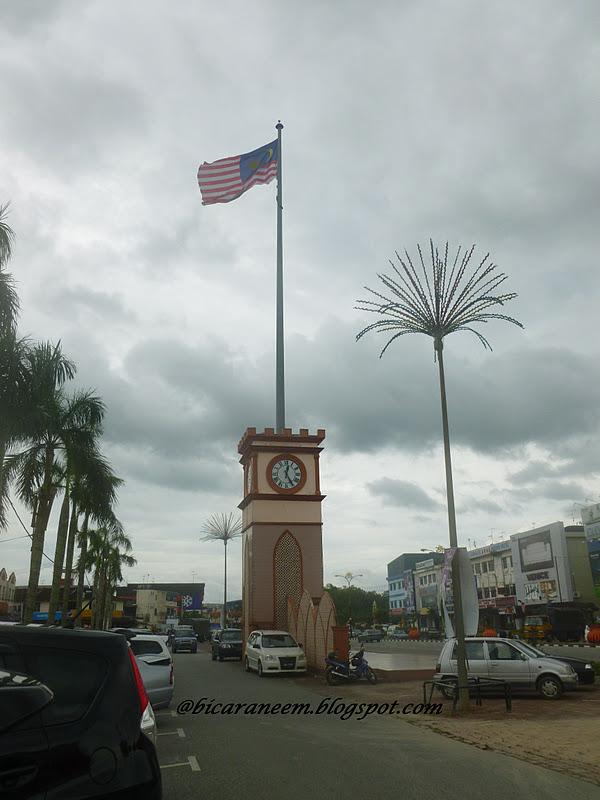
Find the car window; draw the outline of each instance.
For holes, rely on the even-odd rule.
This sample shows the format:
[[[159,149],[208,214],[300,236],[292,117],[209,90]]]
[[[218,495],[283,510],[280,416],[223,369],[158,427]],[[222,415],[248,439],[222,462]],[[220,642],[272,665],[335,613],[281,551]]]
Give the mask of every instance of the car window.
[[[149,641],[139,640],[138,638],[131,640],[130,644],[134,655],[155,654],[163,654],[163,650],[160,641]]]
[[[190,627],[184,628],[186,627],[181,627],[183,628],[179,628],[175,629],[175,636],[179,636],[183,637],[188,636],[194,636],[195,634],[194,629]]]
[[[521,660],[521,653],[515,648],[504,642],[496,642],[492,644],[488,642],[489,657],[493,660]]]
[[[241,638],[239,631],[231,630],[233,631],[224,631],[220,636],[220,641],[239,641]]]
[[[297,645],[294,639],[288,634],[272,634],[262,636],[262,647],[267,648],[290,647],[296,647]]]
[[[547,657],[547,654],[542,650],[533,646],[528,643],[524,642],[520,642],[515,646],[520,650],[533,657]]]
[[[72,722],[80,718],[84,715],[96,696],[108,672],[108,662],[102,656],[78,651],[36,647],[23,647],[28,666],[28,671],[51,689],[55,696],[54,700],[42,713],[44,724],[51,725]]]
[[[484,660],[485,657],[484,652],[483,642],[475,642],[471,641],[465,643],[466,651],[466,656],[469,661],[476,660]]]

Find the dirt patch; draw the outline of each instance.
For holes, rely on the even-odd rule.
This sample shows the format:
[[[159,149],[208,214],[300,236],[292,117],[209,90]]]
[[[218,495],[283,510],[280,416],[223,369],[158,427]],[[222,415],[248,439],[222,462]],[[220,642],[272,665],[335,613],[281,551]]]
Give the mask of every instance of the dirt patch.
[[[598,733],[600,722],[600,684],[581,686],[575,691],[566,693],[557,701],[543,700],[535,694],[518,694],[512,698],[512,711],[507,712],[503,698],[484,697],[480,707],[472,699],[469,710],[451,715],[452,702],[447,700],[436,690],[431,701],[442,706],[442,714],[401,714],[398,719],[483,749],[493,750],[600,785],[600,765],[598,757]],[[322,676],[314,675],[302,679],[310,689],[327,696],[338,697],[348,701],[390,703],[395,699],[401,709],[410,703],[417,705],[423,702],[423,681],[400,682],[383,679],[374,686],[363,681],[334,687],[328,686]]]

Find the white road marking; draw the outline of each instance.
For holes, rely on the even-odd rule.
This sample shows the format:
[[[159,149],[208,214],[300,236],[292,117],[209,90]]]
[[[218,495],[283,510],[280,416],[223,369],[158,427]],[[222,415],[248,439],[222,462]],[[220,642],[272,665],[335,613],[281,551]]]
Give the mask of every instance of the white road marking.
[[[186,738],[184,730],[182,728],[178,728],[174,731],[170,731],[156,734],[159,736],[166,735],[173,735],[178,734],[180,738]]]

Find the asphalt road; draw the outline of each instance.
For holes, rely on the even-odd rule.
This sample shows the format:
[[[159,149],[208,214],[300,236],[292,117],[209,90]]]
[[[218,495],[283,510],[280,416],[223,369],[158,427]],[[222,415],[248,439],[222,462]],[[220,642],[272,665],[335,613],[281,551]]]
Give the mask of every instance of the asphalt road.
[[[360,712],[343,720],[341,701],[336,702],[338,713],[327,713],[324,697],[305,688],[302,678],[264,677],[245,673],[241,662],[211,662],[210,653],[202,650],[195,654],[175,654],[175,696],[170,710],[157,713],[159,736],[158,749],[164,784],[164,800],[255,798],[262,800],[305,800],[316,796],[326,800],[353,797],[373,799],[394,797],[400,800],[464,800],[465,796],[484,797],[488,800],[555,800],[569,796],[584,800],[599,800],[599,787],[493,752],[483,751],[408,724],[402,714],[375,713],[360,720]],[[279,713],[260,714],[255,704],[280,703]],[[200,712],[177,714],[183,704]],[[365,703],[369,703],[369,684],[364,683]],[[306,704],[299,714],[293,713],[295,705]],[[347,703],[343,708],[344,716],[351,711]]]

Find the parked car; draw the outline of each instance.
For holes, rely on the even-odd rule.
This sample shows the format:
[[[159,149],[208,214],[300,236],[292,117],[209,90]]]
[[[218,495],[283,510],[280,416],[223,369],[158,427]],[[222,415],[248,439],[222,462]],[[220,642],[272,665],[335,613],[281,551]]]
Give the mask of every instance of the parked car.
[[[577,675],[579,685],[590,685],[595,683],[595,673],[592,665],[588,660],[570,657],[549,655],[541,649],[527,642],[518,640],[513,642],[517,647],[525,652],[531,652],[536,657],[541,657],[553,659],[567,664],[571,666]]]
[[[198,644],[195,631],[191,626],[180,626],[175,628],[171,640],[172,653],[175,653],[181,650],[188,650],[193,653],[196,653]]]
[[[172,699],[174,691],[173,660],[165,642],[160,636],[152,635],[143,635],[134,634],[130,639],[130,646],[135,657],[149,699],[154,710],[168,708]]]
[[[408,640],[409,636],[408,632],[400,628],[396,628],[391,631],[388,631],[388,638],[392,640]]]
[[[372,629],[368,629],[358,634],[357,638],[359,642],[379,642],[383,638],[383,634],[380,630]]]
[[[467,637],[465,641],[469,678],[491,678],[508,682],[513,690],[536,690],[543,699],[558,699],[564,691],[577,688],[577,675],[571,666],[556,659],[527,652],[516,641],[487,637]],[[441,684],[455,684],[457,679],[457,643],[455,638],[445,641],[436,666],[435,681]],[[440,687],[446,697],[453,697],[453,689]]]
[[[307,666],[306,655],[302,648],[288,632],[273,630],[258,630],[252,632],[248,638],[245,648],[244,664],[247,672],[257,670],[259,677],[269,673],[305,673]]]
[[[228,628],[216,632],[212,639],[212,661],[218,658],[221,663],[227,658],[235,658],[242,661],[243,655],[243,644],[242,631],[239,629]]]
[[[4,800],[31,800],[43,797],[126,797],[135,800],[162,800],[161,776],[155,748],[156,723],[135,658],[125,637],[106,632],[0,624],[0,670],[4,670],[4,678],[0,680],[0,794]],[[12,718],[7,719],[12,699],[25,698],[22,716],[13,710]]]

